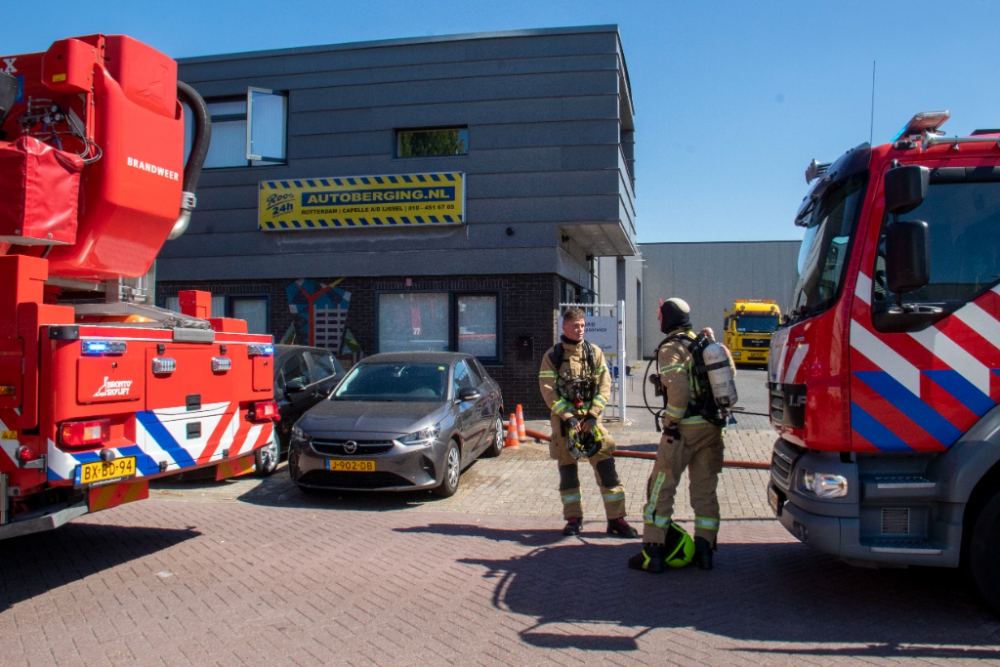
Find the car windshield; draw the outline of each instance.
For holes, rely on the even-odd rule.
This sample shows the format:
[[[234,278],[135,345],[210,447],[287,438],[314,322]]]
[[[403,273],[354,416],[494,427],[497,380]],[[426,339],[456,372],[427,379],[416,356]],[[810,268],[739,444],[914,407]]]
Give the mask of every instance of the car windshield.
[[[332,400],[384,401],[444,401],[447,394],[448,366],[443,364],[427,363],[362,363],[353,368],[331,397]]]
[[[742,315],[737,319],[736,326],[738,332],[743,333],[770,333],[775,331],[780,319],[776,316],[766,316]]]
[[[838,298],[846,269],[851,240],[855,230],[860,211],[868,173],[860,173],[830,186],[810,215],[800,250],[798,263],[799,279],[794,292],[789,314],[794,321],[828,310]]]

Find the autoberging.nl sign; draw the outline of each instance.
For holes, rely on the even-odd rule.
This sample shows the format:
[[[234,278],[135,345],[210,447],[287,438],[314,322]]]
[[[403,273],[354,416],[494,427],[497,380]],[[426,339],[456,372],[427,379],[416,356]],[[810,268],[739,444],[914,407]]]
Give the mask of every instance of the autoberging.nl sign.
[[[259,230],[276,231],[396,226],[436,226],[459,225],[465,222],[465,203],[464,172],[325,178],[302,179],[261,182],[259,186]]]

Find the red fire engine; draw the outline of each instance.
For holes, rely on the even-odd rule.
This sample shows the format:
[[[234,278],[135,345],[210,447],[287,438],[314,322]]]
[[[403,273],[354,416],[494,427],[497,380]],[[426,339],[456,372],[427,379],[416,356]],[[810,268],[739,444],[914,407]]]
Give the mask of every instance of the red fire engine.
[[[178,78],[175,61],[130,37],[93,35],[57,41],[46,53],[0,57],[0,432],[0,538],[54,528],[83,514],[148,497],[149,479],[199,467],[216,466],[219,480],[253,470],[257,451],[273,442],[272,348],[270,336],[248,334],[245,321],[211,317],[211,295],[206,292],[181,292],[179,314],[152,306],[151,267],[164,242],[183,233],[195,202],[193,192],[208,149],[210,123],[203,99]],[[190,157],[185,167],[185,108],[192,110],[194,133]]]
[[[829,166],[813,162],[806,174],[811,187],[798,212],[795,224],[806,228],[799,261],[799,277],[785,326],[772,337],[769,376],[771,422],[780,435],[773,450],[768,498],[781,523],[802,542],[857,564],[968,567],[983,598],[1000,611],[1000,350],[1000,130],[980,130],[969,136],[946,136],[939,129],[949,116],[948,111],[917,114],[891,143],[873,148],[863,143]]]

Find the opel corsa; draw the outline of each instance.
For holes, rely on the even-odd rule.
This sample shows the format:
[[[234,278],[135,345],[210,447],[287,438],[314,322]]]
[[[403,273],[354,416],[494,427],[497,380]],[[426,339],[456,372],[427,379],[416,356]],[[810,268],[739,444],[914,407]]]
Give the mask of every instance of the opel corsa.
[[[327,399],[313,407],[293,426],[289,452],[289,469],[292,479],[301,489],[376,490],[396,491],[429,489],[439,496],[452,496],[458,489],[461,471],[481,455],[498,456],[504,447],[501,389],[473,356],[457,353],[433,352],[383,353],[366,358],[351,370]]]

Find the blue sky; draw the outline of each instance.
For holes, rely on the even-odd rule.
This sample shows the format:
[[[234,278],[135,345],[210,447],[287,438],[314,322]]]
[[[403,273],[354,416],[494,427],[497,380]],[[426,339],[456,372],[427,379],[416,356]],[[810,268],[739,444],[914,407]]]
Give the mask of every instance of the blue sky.
[[[636,106],[637,205],[639,242],[678,241],[798,239],[802,235],[791,220],[806,188],[803,173],[812,157],[827,162],[870,137],[872,62],[876,62],[874,143],[884,143],[917,111],[949,109],[953,118],[944,128],[950,133],[1000,126],[1000,89],[997,85],[996,25],[1000,25],[1000,3],[983,0],[828,2],[655,2],[423,0],[419,2],[369,0],[365,2],[156,1],[143,3],[51,0],[40,13],[32,3],[10,2],[4,11],[6,30],[1,50],[12,54],[43,50],[55,39],[96,32],[129,34],[175,57],[321,44],[472,32],[616,23],[620,28]]]

